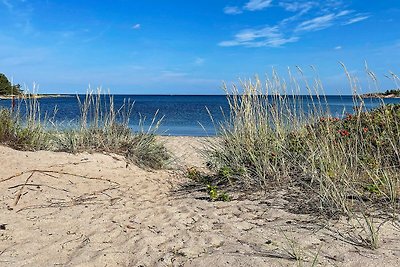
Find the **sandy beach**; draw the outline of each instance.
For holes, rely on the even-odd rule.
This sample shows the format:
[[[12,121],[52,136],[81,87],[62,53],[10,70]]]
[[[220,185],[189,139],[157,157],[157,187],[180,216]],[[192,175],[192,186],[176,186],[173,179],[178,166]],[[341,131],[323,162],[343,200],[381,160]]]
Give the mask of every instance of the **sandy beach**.
[[[302,255],[303,266],[311,266],[317,253],[318,266],[400,266],[400,252],[399,248],[400,232],[398,226],[388,222],[382,226],[382,246],[375,251],[352,244],[346,236],[350,229],[349,222],[342,220],[325,223],[312,216],[289,213],[284,191],[271,192],[267,196],[255,193],[244,198],[233,194],[231,202],[213,202],[208,200],[206,192],[189,186],[191,182],[184,175],[186,167],[204,168],[204,162],[199,155],[204,139],[191,137],[160,137],[174,156],[167,170],[149,171],[127,163],[122,156],[99,154],[71,154],[42,151],[36,152],[23,152],[0,146],[1,167],[0,172],[0,225],[0,266],[298,266],[291,252],[296,251]]]
[[[184,1],[49,1],[0,0],[0,217],[0,267],[154,267],[360,267],[400,267],[400,1],[288,0]]]

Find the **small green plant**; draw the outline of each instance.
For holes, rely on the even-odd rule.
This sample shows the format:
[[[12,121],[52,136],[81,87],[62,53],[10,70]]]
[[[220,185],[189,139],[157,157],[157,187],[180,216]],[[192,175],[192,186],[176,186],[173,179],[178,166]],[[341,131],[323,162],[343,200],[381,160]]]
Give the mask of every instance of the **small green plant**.
[[[366,184],[364,188],[371,193],[375,194],[379,194],[380,192],[380,190],[377,184],[373,183],[374,184]]]
[[[231,201],[231,197],[225,192],[220,192],[219,196],[219,200],[224,201],[222,202],[227,202]]]
[[[230,196],[225,192],[221,191],[219,191],[217,186],[214,186],[210,184],[207,184],[207,189],[206,187],[209,196],[212,201],[222,201],[226,202],[231,200]]]
[[[233,171],[230,167],[226,166],[223,166],[219,171],[219,176],[224,179],[230,180],[230,179],[234,172]]]
[[[218,193],[217,186],[213,186],[209,184],[207,185],[207,189],[210,199],[214,201],[218,199],[218,195],[219,195]]]

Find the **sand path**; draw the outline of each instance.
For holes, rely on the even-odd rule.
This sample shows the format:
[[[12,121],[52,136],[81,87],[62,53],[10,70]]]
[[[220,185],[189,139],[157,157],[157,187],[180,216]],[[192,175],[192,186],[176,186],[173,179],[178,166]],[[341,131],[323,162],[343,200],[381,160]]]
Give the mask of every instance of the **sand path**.
[[[5,224],[5,229],[0,231],[0,266],[295,266],[299,263],[291,257],[290,242],[296,243],[294,247],[305,260],[303,266],[311,266],[313,255],[320,249],[318,260],[321,266],[378,266],[385,262],[385,266],[400,266],[399,231],[391,224],[384,224],[384,242],[376,252],[340,240],[339,235],[318,223],[308,215],[297,215],[289,213],[282,208],[288,204],[279,194],[272,198],[256,198],[252,200],[234,200],[230,202],[209,202],[204,191],[180,189],[188,181],[180,175],[186,166],[202,166],[203,162],[194,148],[201,148],[200,138],[170,137],[162,139],[175,156],[171,170],[147,171],[132,165],[127,166],[123,158],[114,155],[94,154],[83,154],[75,155],[42,151],[33,153],[17,151],[0,146],[0,181],[17,174],[25,172],[19,176],[0,183],[0,224]]]

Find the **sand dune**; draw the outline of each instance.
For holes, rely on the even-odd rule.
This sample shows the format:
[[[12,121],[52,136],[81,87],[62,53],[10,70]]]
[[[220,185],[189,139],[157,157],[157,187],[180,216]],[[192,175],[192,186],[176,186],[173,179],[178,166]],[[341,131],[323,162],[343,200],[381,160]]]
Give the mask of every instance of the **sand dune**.
[[[0,223],[6,228],[0,231],[0,266],[297,266],[298,262],[292,258],[290,244],[295,243],[294,250],[298,250],[304,261],[303,266],[311,266],[314,254],[319,251],[319,266],[400,266],[400,229],[390,223],[383,224],[381,247],[375,251],[350,244],[345,234],[350,226],[345,220],[326,225],[310,216],[289,213],[285,208],[289,203],[282,197],[285,192],[272,193],[267,197],[255,194],[243,199],[236,196],[229,202],[208,202],[206,191],[182,189],[188,182],[182,174],[186,167],[195,166],[201,169],[205,164],[198,152],[204,139],[189,137],[161,137],[175,157],[168,170],[150,171],[126,163],[121,156],[100,154],[81,154],[75,155],[42,151],[38,152],[23,152],[0,146]]]

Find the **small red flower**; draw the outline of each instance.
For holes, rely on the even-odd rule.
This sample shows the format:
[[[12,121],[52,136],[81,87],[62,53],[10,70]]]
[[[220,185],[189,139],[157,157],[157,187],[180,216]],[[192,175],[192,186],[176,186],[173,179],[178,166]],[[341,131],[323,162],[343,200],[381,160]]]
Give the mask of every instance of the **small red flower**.
[[[369,129],[366,127],[363,128],[364,133],[367,133]]]
[[[348,121],[353,119],[353,115],[351,114],[347,114],[345,120],[347,120]]]
[[[346,137],[344,136],[348,136],[351,134],[346,130],[339,130],[338,132],[341,136]]]

